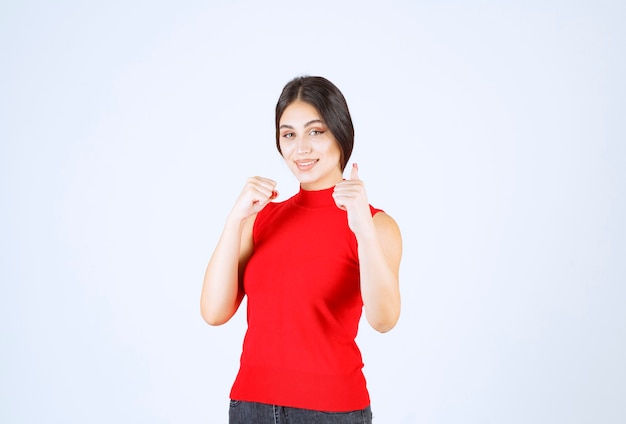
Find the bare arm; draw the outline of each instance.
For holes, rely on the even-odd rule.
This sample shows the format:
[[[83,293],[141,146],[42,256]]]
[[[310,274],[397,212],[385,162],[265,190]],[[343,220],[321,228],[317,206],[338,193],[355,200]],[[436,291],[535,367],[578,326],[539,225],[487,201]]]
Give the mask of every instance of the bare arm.
[[[217,245],[210,259],[205,272],[201,295],[200,306],[202,318],[210,325],[221,325],[228,321],[236,312],[244,296],[243,285],[243,272],[253,250],[253,238],[252,231],[256,214],[278,194],[274,190],[275,182],[266,178],[254,177],[249,179],[229,215]]]
[[[372,219],[374,231],[363,232],[357,236],[360,271],[361,291],[366,318],[373,328],[381,332],[386,332],[392,329],[399,319],[401,304],[399,285],[399,269],[402,251],[402,243],[399,229],[395,221],[387,214],[379,212]]]
[[[205,272],[201,296],[201,313],[204,320],[211,325],[221,325],[228,321],[236,312],[244,296],[242,281],[243,271],[252,251],[252,227],[254,220],[254,216],[241,221],[229,217],[216,247],[210,259]]]
[[[347,211],[348,224],[357,239],[360,270],[361,295],[363,300],[365,315],[370,325],[379,332],[386,332],[392,329],[399,319],[401,303],[399,285],[399,270],[402,251],[402,243],[400,231],[395,221],[388,215],[383,212],[379,212],[372,217],[367,199],[363,182],[358,178],[358,168],[354,164],[349,181],[345,180],[336,185],[333,195],[337,206]]]

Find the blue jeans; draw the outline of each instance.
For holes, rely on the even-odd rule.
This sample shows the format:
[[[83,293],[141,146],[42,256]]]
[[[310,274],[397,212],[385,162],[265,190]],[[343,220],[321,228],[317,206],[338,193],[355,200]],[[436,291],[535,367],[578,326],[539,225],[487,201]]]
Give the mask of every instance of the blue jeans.
[[[271,405],[259,403],[231,400],[229,411],[229,424],[372,424],[372,415],[370,405],[362,410],[346,412],[324,412],[320,411]]]

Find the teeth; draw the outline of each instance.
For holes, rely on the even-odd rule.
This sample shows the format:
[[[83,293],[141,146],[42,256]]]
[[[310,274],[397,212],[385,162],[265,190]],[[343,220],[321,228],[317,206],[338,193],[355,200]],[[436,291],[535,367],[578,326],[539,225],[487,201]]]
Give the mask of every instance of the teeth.
[[[315,161],[311,161],[309,162],[298,162],[298,165],[301,166],[309,166],[315,163]]]

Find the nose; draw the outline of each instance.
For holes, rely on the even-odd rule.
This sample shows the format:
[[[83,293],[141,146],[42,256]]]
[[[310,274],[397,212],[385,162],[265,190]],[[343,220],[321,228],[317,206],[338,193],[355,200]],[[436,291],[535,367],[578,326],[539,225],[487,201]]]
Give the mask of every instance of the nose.
[[[311,144],[307,137],[300,137],[297,142],[297,153],[300,154],[307,154],[311,152]]]

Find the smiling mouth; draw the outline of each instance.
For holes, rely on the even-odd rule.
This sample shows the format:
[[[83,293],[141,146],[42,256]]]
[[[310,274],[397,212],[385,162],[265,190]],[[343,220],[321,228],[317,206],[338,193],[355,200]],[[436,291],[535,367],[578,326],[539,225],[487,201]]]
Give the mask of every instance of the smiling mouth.
[[[314,159],[316,160],[301,160],[295,161],[296,166],[301,170],[307,170],[312,168],[318,161],[318,159]]]

